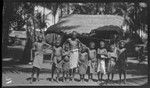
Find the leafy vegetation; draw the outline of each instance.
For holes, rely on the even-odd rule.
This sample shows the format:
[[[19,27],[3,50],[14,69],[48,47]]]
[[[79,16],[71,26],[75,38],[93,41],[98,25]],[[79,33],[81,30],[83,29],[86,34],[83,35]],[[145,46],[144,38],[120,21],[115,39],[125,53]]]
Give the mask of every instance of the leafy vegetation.
[[[9,30],[11,28],[14,30],[23,30],[27,31],[27,39],[32,42],[35,41],[37,35],[36,30],[37,29],[41,29],[39,30],[43,33],[44,28],[47,28],[46,21],[46,20],[50,19],[47,16],[47,14],[42,14],[38,12],[36,14],[34,9],[36,6],[40,6],[44,8],[44,10],[47,9],[51,10],[53,16],[54,22],[53,20],[53,24],[57,23],[61,17],[64,17],[68,15],[69,14],[79,14],[98,15],[109,15],[107,14],[114,15],[119,15],[124,17],[124,23],[129,25],[130,32],[129,33],[131,34],[135,32],[140,29],[141,30],[143,30],[147,32],[147,20],[146,22],[147,14],[147,4],[145,3],[136,2],[136,3],[128,2],[124,2],[104,3],[57,3],[37,2],[18,2],[4,1],[3,12],[3,23],[4,21],[3,29],[3,37],[2,41],[4,48],[5,51],[7,48]]]

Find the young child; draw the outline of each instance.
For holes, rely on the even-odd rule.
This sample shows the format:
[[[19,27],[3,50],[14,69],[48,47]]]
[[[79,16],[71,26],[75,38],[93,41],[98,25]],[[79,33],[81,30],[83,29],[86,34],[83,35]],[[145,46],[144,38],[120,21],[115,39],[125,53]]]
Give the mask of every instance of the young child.
[[[38,41],[33,44],[33,48],[35,51],[34,55],[35,54],[34,56],[33,65],[31,77],[30,83],[32,83],[35,72],[37,74],[37,78],[36,78],[39,82],[39,74],[40,70],[43,60],[44,48],[43,47],[42,38],[40,37],[38,37]]]
[[[105,60],[106,58],[107,60],[107,50],[106,50],[104,41],[101,41],[100,44],[100,48],[97,49],[97,52],[98,64],[97,70],[98,74],[98,79],[99,81],[103,79],[103,75],[106,74]],[[101,79],[100,77],[101,74]]]
[[[84,77],[86,73],[88,64],[87,65],[88,61],[88,53],[85,51],[87,50],[84,46],[83,49],[82,48],[81,52],[78,64],[79,64],[79,69],[80,79],[83,83],[84,80]]]
[[[69,76],[70,63],[69,62],[70,56],[69,47],[66,46],[63,51],[63,66],[62,64],[63,70],[63,82],[65,80],[66,82],[66,80]]]
[[[113,81],[114,74],[116,70],[116,66],[115,68],[117,57],[117,49],[114,44],[111,44],[110,47],[110,49],[108,53],[108,61],[107,68],[108,82],[110,79],[110,74],[111,76],[111,81]]]
[[[52,67],[52,81],[54,81],[53,77],[54,75],[55,70],[57,74],[56,81],[58,82],[60,71],[61,73],[62,67],[62,61],[63,63],[62,58],[62,53],[63,53],[61,45],[60,47],[60,43],[58,40],[56,43],[56,46],[53,47],[53,51],[52,58],[53,62]]]
[[[126,83],[126,76],[127,62],[127,52],[125,46],[125,44],[122,40],[119,45],[119,50],[118,48],[119,52],[117,64],[119,74],[120,82],[121,84],[121,76],[123,73],[124,77],[124,83]]]
[[[89,71],[88,76],[88,80],[92,80],[93,78],[93,74],[97,73],[96,72],[96,67],[97,63],[96,65],[97,61],[96,56],[95,43],[94,42],[90,42],[89,47],[90,45],[90,49],[88,49],[88,53],[89,59],[88,61],[89,65],[88,63],[89,69],[88,68]]]

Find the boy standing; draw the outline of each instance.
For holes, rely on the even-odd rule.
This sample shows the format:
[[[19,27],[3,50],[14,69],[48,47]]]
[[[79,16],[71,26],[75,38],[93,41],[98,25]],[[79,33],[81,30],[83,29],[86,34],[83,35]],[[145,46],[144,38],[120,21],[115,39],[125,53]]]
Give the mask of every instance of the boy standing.
[[[121,76],[123,73],[124,77],[124,83],[126,83],[126,76],[127,62],[127,52],[125,46],[125,44],[122,40],[119,45],[119,50],[118,61],[117,62],[119,75],[120,81],[121,83]]]
[[[56,43],[56,46],[53,47],[53,51],[52,58],[53,62],[52,67],[52,82],[54,79],[53,78],[55,70],[56,70],[57,75],[56,79],[58,82],[60,71],[61,73],[62,67],[62,46],[61,48],[60,43],[58,40]]]
[[[88,62],[89,64],[88,65],[89,67],[88,80],[92,79],[91,80],[93,79],[93,74],[96,73],[97,57],[96,59],[96,55],[95,44],[94,42],[90,42],[89,46],[90,44],[90,49],[88,49],[88,54],[89,58]]]

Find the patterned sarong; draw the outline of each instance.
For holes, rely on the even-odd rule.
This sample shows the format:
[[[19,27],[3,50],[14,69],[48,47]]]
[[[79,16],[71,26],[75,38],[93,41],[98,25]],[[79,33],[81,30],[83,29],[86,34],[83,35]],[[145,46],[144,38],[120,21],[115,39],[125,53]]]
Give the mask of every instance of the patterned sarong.
[[[74,51],[73,49],[70,55],[70,68],[72,69],[77,67],[79,58],[79,53],[78,49],[74,49]]]

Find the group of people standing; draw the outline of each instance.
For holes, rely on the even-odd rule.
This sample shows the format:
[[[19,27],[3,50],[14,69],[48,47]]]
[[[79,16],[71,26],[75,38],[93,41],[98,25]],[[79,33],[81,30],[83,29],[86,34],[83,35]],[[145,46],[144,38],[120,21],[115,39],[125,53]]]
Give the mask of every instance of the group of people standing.
[[[74,32],[72,33],[72,37],[67,39],[65,43],[61,46],[61,45],[60,41],[57,41],[55,45],[52,47],[52,51],[53,51],[51,55],[52,63],[51,74],[52,82],[54,79],[54,74],[56,71],[57,75],[56,79],[59,83],[59,76],[62,71],[63,73],[63,81],[66,81],[68,77],[71,81],[73,81],[75,77],[75,73],[78,73],[80,76],[80,80],[83,81],[85,80],[85,76],[87,73],[88,77],[88,81],[93,79],[93,75],[97,75],[98,79],[98,81],[102,81],[103,79],[103,75],[107,74],[108,76],[108,81],[110,81],[110,74],[111,76],[111,80],[113,80],[114,74],[114,73],[118,72],[119,74],[120,82],[121,80],[122,73],[124,76],[124,82],[126,82],[126,78],[127,58],[127,54],[125,46],[125,43],[122,41],[120,42],[118,47],[113,43],[110,44],[109,48],[108,50],[105,46],[105,42],[104,41],[100,41],[100,47],[96,49],[95,47],[95,43],[93,41],[89,42],[89,46],[87,46],[84,44],[78,39],[77,38],[77,34],[78,33]],[[35,54],[33,62],[33,68],[31,78],[31,84],[35,73],[37,73],[37,80],[39,80],[39,73],[43,59],[43,54],[45,53],[41,39],[40,38],[37,40],[39,41],[34,43]]]

